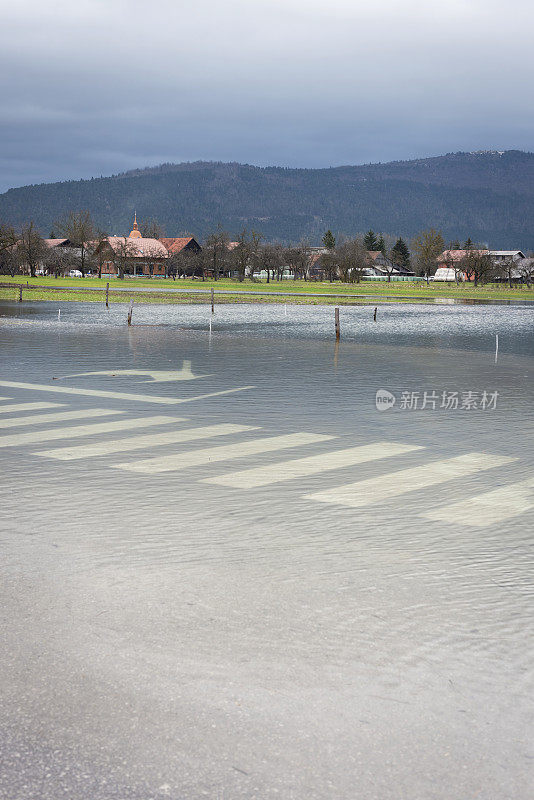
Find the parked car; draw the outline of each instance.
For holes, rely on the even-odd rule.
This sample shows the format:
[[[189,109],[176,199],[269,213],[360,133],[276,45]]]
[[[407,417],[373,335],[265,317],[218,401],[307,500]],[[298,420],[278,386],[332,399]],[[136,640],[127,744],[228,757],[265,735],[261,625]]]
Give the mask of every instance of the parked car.
[[[79,278],[83,277],[81,271],[76,269],[71,269],[68,274],[69,277],[74,278]]]

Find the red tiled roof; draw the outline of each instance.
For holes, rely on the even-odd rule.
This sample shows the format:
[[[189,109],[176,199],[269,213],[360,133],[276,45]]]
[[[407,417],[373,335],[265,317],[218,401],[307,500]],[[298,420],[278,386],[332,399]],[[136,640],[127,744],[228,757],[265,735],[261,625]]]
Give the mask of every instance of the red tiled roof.
[[[478,255],[482,255],[490,253],[487,249],[475,250],[456,249],[454,250],[447,250],[442,253],[437,259],[439,263],[443,263],[449,261],[453,262],[460,261],[470,252],[476,253]]]
[[[65,238],[52,238],[50,239],[44,239],[45,244],[50,248],[52,248],[60,245],[65,243],[69,240]]]
[[[120,237],[111,236],[106,238],[112,249],[116,252],[125,241],[129,243],[132,258],[168,258],[168,252],[162,243],[158,239],[139,237],[140,238]]]
[[[169,255],[173,255],[183,250],[195,237],[167,237],[159,239],[159,240],[164,246],[168,250]]]

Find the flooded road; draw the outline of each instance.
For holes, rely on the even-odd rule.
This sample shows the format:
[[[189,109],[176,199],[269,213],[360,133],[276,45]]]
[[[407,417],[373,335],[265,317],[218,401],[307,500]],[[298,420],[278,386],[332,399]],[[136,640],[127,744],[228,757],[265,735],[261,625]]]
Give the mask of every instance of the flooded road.
[[[126,326],[126,306],[81,304],[58,304],[0,304],[1,599],[0,702],[0,797],[21,800],[256,798],[337,799],[526,800],[532,796],[534,769],[533,698],[534,360],[534,313],[530,307],[382,305],[375,323],[371,307],[341,308],[341,343],[335,343],[332,307],[218,306],[213,318],[207,305],[134,307],[132,328]]]

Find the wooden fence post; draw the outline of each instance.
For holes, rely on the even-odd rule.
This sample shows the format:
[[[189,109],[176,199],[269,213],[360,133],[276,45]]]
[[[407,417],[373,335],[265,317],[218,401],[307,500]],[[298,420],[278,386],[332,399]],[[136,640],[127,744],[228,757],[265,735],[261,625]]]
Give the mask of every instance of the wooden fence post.
[[[336,337],[336,341],[339,341],[340,337],[340,322],[339,311],[339,307],[335,307],[335,325]]]
[[[214,314],[214,290],[212,287],[211,292],[211,313]]]
[[[106,308],[109,308],[109,304],[108,300],[109,294],[109,282],[107,282],[106,287],[105,298],[105,302]]]
[[[377,307],[375,307],[374,310],[374,315],[373,317],[375,323],[377,320]]]
[[[133,307],[133,299],[130,299],[127,321],[128,322],[128,326],[131,326]]]
[[[19,302],[22,302],[23,298],[22,293],[22,286],[23,285],[19,286]]]

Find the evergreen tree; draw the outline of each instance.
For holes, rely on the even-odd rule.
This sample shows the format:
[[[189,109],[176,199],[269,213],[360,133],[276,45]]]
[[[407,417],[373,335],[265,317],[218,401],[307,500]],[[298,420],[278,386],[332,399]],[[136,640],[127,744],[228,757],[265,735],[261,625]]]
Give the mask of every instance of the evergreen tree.
[[[334,250],[336,245],[336,241],[334,235],[330,229],[325,232],[325,233],[322,239],[323,244],[326,249],[330,251]]]
[[[378,251],[378,241],[374,232],[371,228],[365,235],[363,240],[365,248],[369,251]]]
[[[450,245],[449,249],[452,250],[457,250],[461,249],[461,245],[459,240],[457,238],[450,243]]]
[[[465,250],[471,250],[474,248],[474,244],[470,238],[470,236],[465,242],[463,248]]]
[[[405,241],[400,237],[399,237],[392,249],[392,254],[394,262],[399,265],[409,268],[410,266],[410,252],[408,247]]]
[[[379,250],[385,257],[386,255],[386,244],[384,238],[382,234],[380,234],[380,235],[377,242],[377,250]]]

